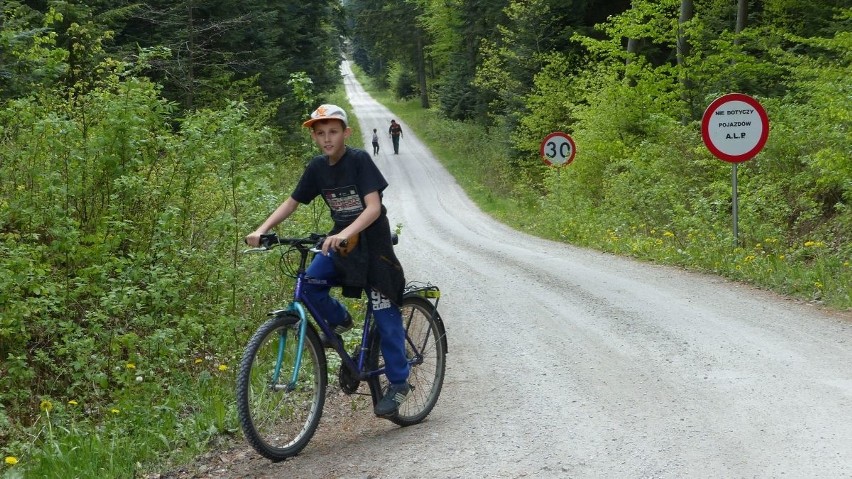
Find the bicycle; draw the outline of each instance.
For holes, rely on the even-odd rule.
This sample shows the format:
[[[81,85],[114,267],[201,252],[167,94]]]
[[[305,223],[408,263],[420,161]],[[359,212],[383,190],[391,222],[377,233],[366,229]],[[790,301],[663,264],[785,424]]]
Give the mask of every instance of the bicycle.
[[[274,461],[279,461],[296,455],[306,447],[318,427],[323,410],[328,382],[328,366],[325,348],[320,339],[320,331],[341,359],[338,380],[345,394],[356,394],[362,382],[367,382],[374,407],[389,385],[384,375],[384,364],[379,344],[378,332],[373,323],[371,301],[367,302],[360,342],[351,354],[347,352],[343,341],[303,294],[303,285],[309,281],[334,287],[340,284],[310,278],[306,274],[307,259],[311,253],[316,254],[324,236],[312,233],[306,237],[283,238],[271,233],[261,236],[261,246],[244,252],[269,251],[278,246],[288,246],[282,254],[282,260],[295,250],[299,255],[292,300],[286,308],[270,312],[268,320],[259,327],[247,344],[237,373],[236,396],[239,421],[247,441],[259,454]],[[442,388],[446,365],[447,343],[445,328],[437,309],[440,293],[438,286],[421,283],[408,283],[400,307],[406,331],[406,348],[410,366],[409,382],[413,388],[408,399],[389,420],[402,427],[422,422],[434,408]]]

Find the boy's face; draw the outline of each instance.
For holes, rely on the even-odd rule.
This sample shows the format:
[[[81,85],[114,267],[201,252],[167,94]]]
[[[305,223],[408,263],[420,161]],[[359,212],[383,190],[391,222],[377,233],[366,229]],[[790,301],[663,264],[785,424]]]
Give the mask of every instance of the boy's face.
[[[351,134],[351,129],[344,126],[342,121],[334,119],[335,120],[327,120],[314,123],[311,133],[312,138],[323,152],[333,160],[339,159],[345,151],[345,141]]]

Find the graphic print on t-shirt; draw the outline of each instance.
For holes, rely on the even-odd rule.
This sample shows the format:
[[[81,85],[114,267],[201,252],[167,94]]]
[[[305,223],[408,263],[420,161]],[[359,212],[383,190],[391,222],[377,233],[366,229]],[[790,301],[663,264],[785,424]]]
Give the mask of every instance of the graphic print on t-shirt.
[[[336,223],[348,223],[354,220],[364,209],[355,186],[346,186],[333,189],[327,189],[323,191],[324,198],[332,213],[332,217]]]

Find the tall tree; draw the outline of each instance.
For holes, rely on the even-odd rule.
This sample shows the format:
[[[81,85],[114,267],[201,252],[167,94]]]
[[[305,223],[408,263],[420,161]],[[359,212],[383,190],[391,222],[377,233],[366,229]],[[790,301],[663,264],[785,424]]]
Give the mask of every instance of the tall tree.
[[[557,52],[567,55],[580,53],[584,47],[572,40],[575,33],[592,31],[586,22],[591,10],[603,7],[605,2],[590,0],[563,1],[559,0],[511,0],[504,10],[505,22],[495,27],[499,35],[496,40],[483,42],[484,55],[477,67],[475,85],[493,99],[488,106],[491,118],[502,118],[510,131],[514,126],[516,116],[524,112],[523,98],[533,88],[534,78],[548,63],[552,53]]]
[[[346,33],[340,2],[336,0],[320,0],[306,4],[289,0],[248,0],[241,2],[218,0],[151,0],[145,4],[124,0],[70,0],[66,2],[25,2],[9,0],[2,4],[0,45],[0,81],[4,85],[2,96],[27,92],[26,79],[29,75],[43,76],[48,70],[35,64],[44,60],[33,57],[32,69],[22,57],[27,50],[38,49],[35,39],[43,34],[67,51],[67,61],[61,62],[66,84],[81,88],[81,80],[96,73],[95,65],[108,55],[146,66],[145,74],[162,85],[163,95],[187,109],[221,106],[231,99],[246,98],[247,85],[256,81],[268,98],[280,99],[285,106],[296,100],[289,80],[293,75],[306,74],[316,95],[321,95],[339,84],[340,37]],[[290,124],[301,109],[284,106],[279,111],[279,123]],[[14,34],[5,26],[20,26],[24,35]]]
[[[483,40],[497,40],[496,26],[504,21],[503,9],[507,2],[487,0],[459,0],[453,1],[433,0],[428,3],[422,20],[433,42],[428,48],[428,54],[434,67],[434,80],[441,109],[449,118],[462,119],[480,117],[484,114],[488,101],[477,88],[472,85],[477,66],[481,60],[481,47]]]

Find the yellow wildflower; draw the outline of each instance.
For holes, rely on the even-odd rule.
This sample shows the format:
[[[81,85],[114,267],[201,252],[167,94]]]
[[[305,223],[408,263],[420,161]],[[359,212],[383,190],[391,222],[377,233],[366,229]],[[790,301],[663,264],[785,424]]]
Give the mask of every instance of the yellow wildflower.
[[[75,400],[70,400],[69,399],[68,404],[74,406],[78,405],[78,402]]]
[[[109,411],[113,414],[119,414],[120,412],[120,410],[116,408],[113,408]]]
[[[223,372],[227,370],[229,366],[222,364],[218,366],[218,370]]]
[[[127,363],[126,366],[127,369],[135,369],[136,367],[134,363]]]
[[[8,465],[14,465],[18,463],[18,459],[16,457],[12,456],[8,456],[6,457],[5,458],[5,463]]]
[[[53,406],[51,401],[47,400],[42,400],[39,406],[42,411],[49,412],[52,410]]]
[[[199,364],[199,363],[203,362],[203,359],[199,358],[196,358],[194,362],[195,364]]]

